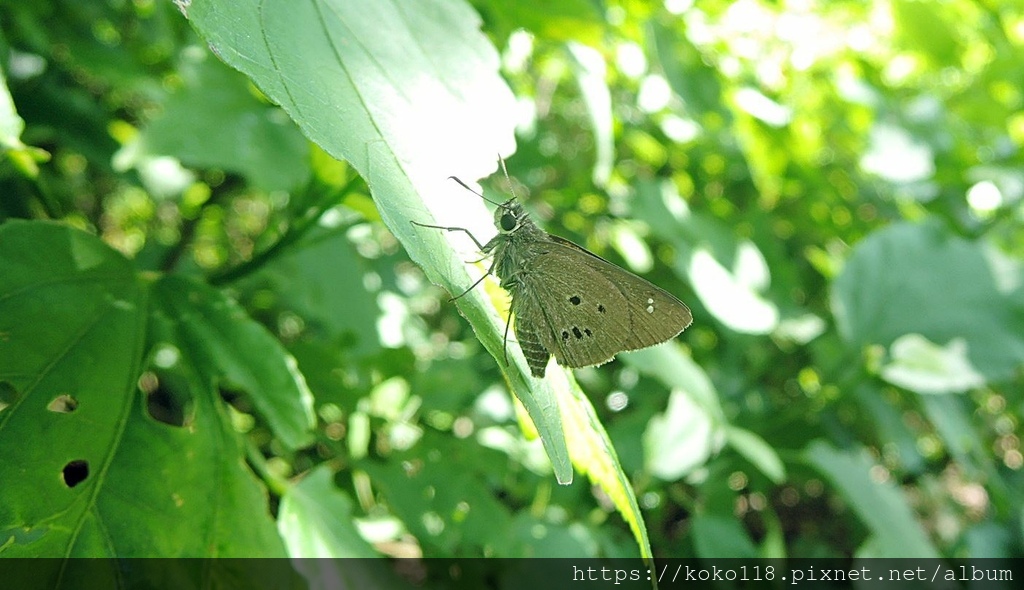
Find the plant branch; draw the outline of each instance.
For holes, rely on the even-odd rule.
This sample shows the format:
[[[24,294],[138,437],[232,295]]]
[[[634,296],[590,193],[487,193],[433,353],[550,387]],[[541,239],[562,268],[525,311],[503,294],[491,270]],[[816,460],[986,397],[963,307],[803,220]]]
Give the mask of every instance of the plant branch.
[[[326,211],[340,201],[341,197],[348,193],[358,180],[358,176],[354,176],[343,187],[326,195],[314,206],[309,208],[305,214],[297,219],[286,232],[276,242],[247,261],[233,267],[212,274],[207,278],[210,284],[216,286],[230,283],[255,272],[279,256],[308,233]]]

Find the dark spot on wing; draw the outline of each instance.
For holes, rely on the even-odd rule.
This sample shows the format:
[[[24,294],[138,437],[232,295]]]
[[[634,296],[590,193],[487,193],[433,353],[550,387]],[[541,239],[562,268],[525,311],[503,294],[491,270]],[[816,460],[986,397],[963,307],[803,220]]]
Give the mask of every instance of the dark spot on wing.
[[[577,339],[582,339],[583,335],[579,328],[574,326],[572,329],[572,331],[574,335]]]
[[[581,303],[581,299],[578,295],[574,295],[569,298],[569,302],[573,305],[578,305]]]
[[[602,303],[597,306],[598,313],[604,313],[606,310]]]
[[[592,332],[589,328],[585,328],[584,331],[584,332],[588,337],[592,336]]]
[[[562,330],[562,337],[563,341],[567,341],[569,338],[569,333],[570,332]]]

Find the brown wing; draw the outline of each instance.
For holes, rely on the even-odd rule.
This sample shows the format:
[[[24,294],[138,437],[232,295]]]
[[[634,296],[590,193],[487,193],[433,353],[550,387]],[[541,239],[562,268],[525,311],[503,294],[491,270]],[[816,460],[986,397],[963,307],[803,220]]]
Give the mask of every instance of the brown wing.
[[[519,331],[520,323],[532,344],[537,342],[562,365],[574,368],[600,364],[609,360],[619,352],[642,348],[663,342],[677,335],[691,323],[692,317],[688,308],[674,296],[645,280],[608,262],[567,240],[552,236],[550,240],[532,246],[541,251],[531,258],[530,267],[522,273],[519,291],[512,306],[516,314],[517,337],[523,339]]]

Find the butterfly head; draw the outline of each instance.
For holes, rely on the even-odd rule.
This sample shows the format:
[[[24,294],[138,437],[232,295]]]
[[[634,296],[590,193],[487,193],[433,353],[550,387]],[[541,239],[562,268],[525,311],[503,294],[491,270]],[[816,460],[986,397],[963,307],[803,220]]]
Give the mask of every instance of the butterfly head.
[[[498,206],[494,214],[494,221],[495,225],[502,234],[510,234],[515,232],[526,223],[529,221],[526,212],[520,204],[514,199],[511,199]]]

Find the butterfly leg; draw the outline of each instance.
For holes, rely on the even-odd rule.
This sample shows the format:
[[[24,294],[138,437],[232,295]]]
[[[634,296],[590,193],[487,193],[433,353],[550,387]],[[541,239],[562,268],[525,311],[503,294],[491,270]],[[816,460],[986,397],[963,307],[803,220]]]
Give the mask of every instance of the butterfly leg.
[[[485,247],[468,229],[459,227],[449,227],[425,224],[414,221],[409,222],[413,224],[422,227],[442,230],[451,232],[452,231],[459,231],[463,232],[470,237],[470,238],[481,251],[484,251]]]
[[[506,366],[510,365],[509,364],[507,352],[508,334],[512,316],[511,309],[506,320],[506,326],[504,331],[503,342],[503,354]]]
[[[491,265],[488,269],[487,272],[478,279],[467,289],[460,294],[452,298],[448,301],[454,301],[462,297],[471,291],[483,281],[488,275],[492,274],[496,266],[498,261],[494,260]]]

